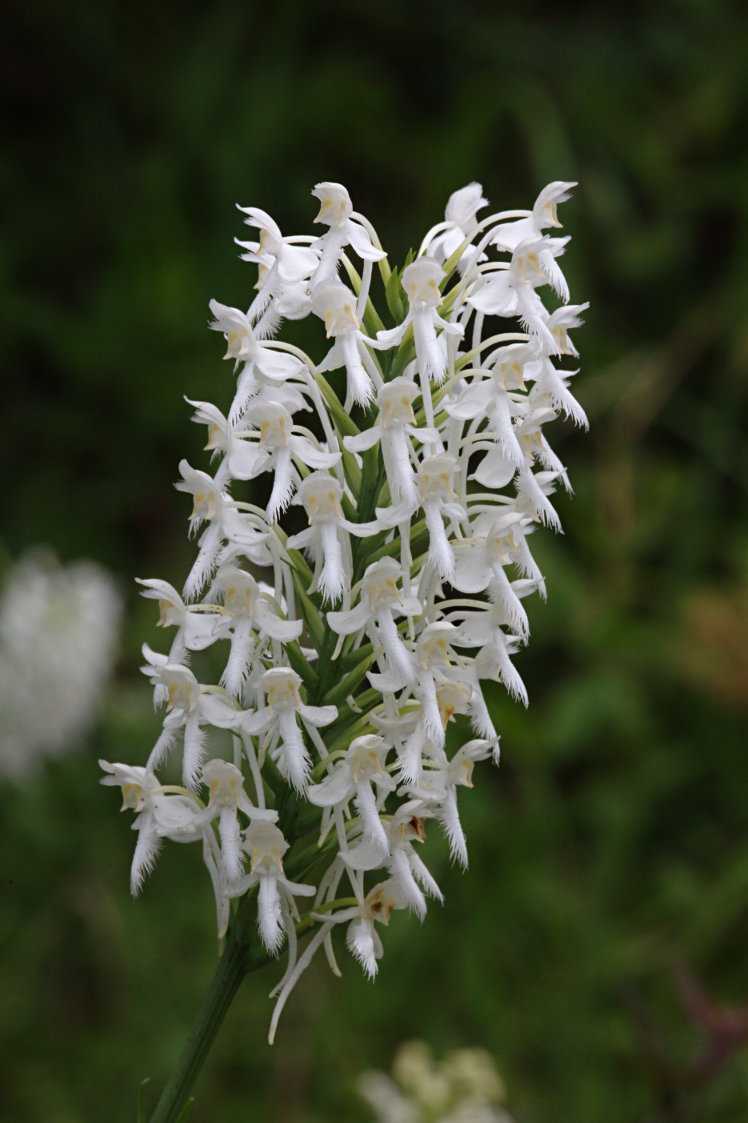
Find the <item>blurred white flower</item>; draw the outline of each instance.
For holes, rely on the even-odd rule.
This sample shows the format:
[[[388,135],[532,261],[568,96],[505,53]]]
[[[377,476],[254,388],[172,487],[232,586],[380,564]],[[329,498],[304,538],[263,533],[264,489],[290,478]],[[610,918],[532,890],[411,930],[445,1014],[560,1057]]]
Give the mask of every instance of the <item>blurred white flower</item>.
[[[0,775],[20,782],[46,759],[61,755],[84,737],[93,722],[103,686],[111,673],[118,641],[122,602],[112,577],[99,566],[85,560],[62,566],[51,553],[40,551],[27,554],[9,570],[0,595]]]
[[[400,1047],[393,1064],[392,1077],[380,1071],[365,1072],[359,1080],[359,1092],[376,1113],[377,1123],[512,1123],[512,1119],[500,1106],[504,1098],[504,1085],[490,1054],[481,1048],[465,1048],[449,1052],[442,1062],[435,1062],[425,1041],[411,1041]]]

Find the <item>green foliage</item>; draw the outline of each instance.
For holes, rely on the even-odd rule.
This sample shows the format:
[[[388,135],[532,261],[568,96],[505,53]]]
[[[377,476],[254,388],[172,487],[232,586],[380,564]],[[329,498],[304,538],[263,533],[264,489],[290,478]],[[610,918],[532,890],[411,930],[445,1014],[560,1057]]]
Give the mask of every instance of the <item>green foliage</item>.
[[[561,506],[566,538],[537,544],[550,599],[529,604],[533,643],[516,660],[531,693],[527,713],[496,689],[493,705],[505,752],[501,770],[462,798],[472,864],[466,875],[450,867],[444,843],[429,837],[447,902],[424,922],[394,916],[378,981],[369,985],[341,947],[342,981],[317,964],[300,982],[272,1050],[265,1044],[270,973],[246,981],[198,1088],[193,1123],[271,1118],[283,1123],[362,1118],[351,1088],[360,1070],[388,1066],[401,1040],[425,1037],[437,1052],[472,1043],[490,1049],[506,1078],[509,1106],[521,1123],[735,1122],[748,1112],[748,1056],[737,1026],[745,1011],[748,868],[743,782],[748,653],[746,398],[748,239],[745,59],[748,20],[731,1],[662,0],[616,13],[544,3],[500,13],[492,4],[332,6],[248,3],[68,6],[11,4],[6,93],[12,106],[2,181],[12,219],[0,261],[6,411],[4,544],[11,556],[43,539],[67,557],[91,555],[125,575],[177,577],[188,569],[184,500],[169,488],[181,456],[195,459],[200,441],[181,397],[229,400],[231,370],[219,367],[220,341],[205,330],[209,298],[248,305],[253,271],[241,262],[225,266],[231,238],[244,236],[233,202],[265,206],[289,233],[309,224],[312,184],[338,178],[377,226],[394,268],[417,233],[440,219],[448,193],[476,178],[496,206],[524,206],[549,179],[581,181],[563,216],[575,241],[568,269],[573,295],[590,300],[577,393],[592,422],[590,436],[562,438],[577,495]],[[139,1074],[152,1072],[151,1099],[173,1062],[215,964],[212,893],[197,854],[171,846],[137,903],[126,896],[133,834],[98,784],[94,758],[140,761],[156,734],[146,685],[134,682],[138,643],[160,641],[134,591],[121,673],[96,738],[23,789],[4,788],[1,1019],[10,1048],[3,1096],[7,1118],[55,1123],[131,1123]]]
[[[390,277],[385,287],[386,298],[388,307],[393,319],[394,324],[398,324],[404,320],[407,311],[407,307],[401,283],[401,270],[393,268],[391,272]]]
[[[146,1094],[148,1085],[150,1082],[150,1077],[146,1077],[142,1082],[138,1091],[137,1112],[137,1123],[148,1123],[148,1109],[146,1103]]]

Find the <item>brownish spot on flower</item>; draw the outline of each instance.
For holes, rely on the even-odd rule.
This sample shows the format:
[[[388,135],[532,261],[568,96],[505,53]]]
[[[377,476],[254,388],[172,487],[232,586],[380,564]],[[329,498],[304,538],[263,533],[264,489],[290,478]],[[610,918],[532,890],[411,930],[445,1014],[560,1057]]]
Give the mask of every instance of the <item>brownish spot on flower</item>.
[[[425,819],[423,818],[413,817],[408,820],[408,825],[411,829],[416,840],[423,842],[425,839]]]

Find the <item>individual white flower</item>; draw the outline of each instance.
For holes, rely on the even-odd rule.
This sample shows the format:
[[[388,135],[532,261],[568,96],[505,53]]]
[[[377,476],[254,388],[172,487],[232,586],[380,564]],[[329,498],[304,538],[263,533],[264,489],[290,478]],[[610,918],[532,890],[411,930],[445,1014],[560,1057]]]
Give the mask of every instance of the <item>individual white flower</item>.
[[[230,499],[227,492],[207,473],[192,468],[185,459],[178,464],[183,479],[175,484],[176,489],[193,495],[193,508],[189,518],[191,535],[195,534],[204,521],[208,524],[199,541],[200,550],[185,583],[185,595],[192,597],[200,592],[216,564],[217,557],[225,536],[223,524],[223,515]]]
[[[444,830],[449,842],[452,857],[458,860],[463,867],[468,866],[467,846],[458,811],[456,790],[457,786],[473,787],[472,776],[475,761],[489,758],[493,755],[494,745],[485,739],[476,739],[463,744],[450,760],[436,763],[423,771],[419,783],[408,790],[411,795],[427,804],[433,803],[432,813]]]
[[[384,671],[402,679],[402,686],[416,681],[416,672],[414,659],[403,643],[394,620],[394,615],[415,616],[422,612],[422,606],[417,597],[409,596],[403,597],[396,586],[401,574],[401,568],[393,558],[384,558],[368,566],[362,578],[359,604],[351,610],[340,612],[328,612],[327,619],[329,626],[340,635],[351,635],[365,629],[373,645],[382,648],[386,662]]]
[[[543,425],[556,418],[556,412],[551,406],[547,397],[538,401],[527,398],[516,426],[518,438],[525,451],[526,459],[515,480],[515,486],[536,518],[559,531],[561,527],[559,516],[547,496],[553,492],[553,486],[544,486],[560,481],[568,492],[572,490],[565,467],[550,446],[543,432]],[[540,462],[543,472],[533,473],[532,467],[536,461]]]
[[[161,841],[155,827],[154,795],[162,789],[160,783],[154,772],[144,767],[110,763],[100,759],[99,764],[108,774],[99,781],[104,785],[121,787],[123,801],[121,810],[132,809],[136,814],[136,828],[139,832],[135,853],[131,867],[131,891],[135,896],[139,891],[146,876],[152,869],[157,857]]]
[[[319,707],[303,703],[299,694],[301,677],[290,668],[274,667],[264,672],[260,679],[260,685],[267,695],[267,705],[253,714],[246,714],[242,720],[242,727],[251,734],[268,731],[272,739],[271,757],[275,760],[282,775],[299,791],[305,791],[311,763],[299,724],[299,719],[308,731],[328,725],[337,717],[337,708],[332,705]]]
[[[369,978],[373,978],[378,970],[378,960],[382,957],[383,951],[381,940],[375,926],[378,923],[387,926],[394,911],[405,906],[400,887],[391,878],[374,886],[356,908],[337,914],[336,919],[351,919],[346,934],[346,944],[354,956],[360,963]]]
[[[454,674],[454,666],[457,660],[451,645],[457,634],[455,625],[446,620],[437,620],[426,627],[418,638],[416,652],[419,671],[418,695],[421,700],[423,708],[423,719],[428,735],[438,743],[444,744],[444,726],[442,722],[437,695],[437,684],[452,681]]]
[[[208,725],[229,729],[238,727],[241,714],[226,698],[201,687],[192,671],[187,666],[169,663],[167,656],[154,652],[144,643],[143,648],[146,664],[142,669],[154,686],[156,703],[167,702],[166,715],[161,733],[149,757],[149,768],[156,768],[182,733],[183,742],[183,783],[191,792],[195,790],[200,767],[205,751],[203,726]]]
[[[197,815],[196,822],[202,826],[218,818],[218,826],[221,843],[221,856],[229,882],[236,882],[243,873],[240,851],[240,827],[238,817],[239,810],[249,818],[257,811],[252,806],[244,790],[242,773],[236,766],[225,760],[215,758],[206,762],[202,770],[201,780],[209,788],[209,802],[207,807]]]
[[[381,376],[367,348],[379,345],[361,331],[356,311],[356,296],[344,285],[336,282],[319,285],[315,288],[312,298],[312,309],[324,321],[327,338],[333,338],[335,343],[317,368],[318,372],[324,372],[345,366],[348,381],[345,408],[350,408],[351,402],[366,406],[373,397],[375,383],[381,387],[382,381]]]
[[[215,486],[223,488],[234,478],[249,478],[255,459],[254,451],[241,436],[237,435],[236,426],[232,424],[216,406],[211,403],[184,399],[196,409],[192,421],[208,426],[208,441],[204,448],[212,453],[211,459],[220,456],[221,462],[214,478]]]
[[[459,635],[453,640],[455,646],[479,649],[474,660],[474,667],[479,678],[499,678],[513,697],[528,705],[527,691],[521,678],[510,658],[527,639],[526,634],[516,634],[503,630],[507,625],[511,626],[512,621],[503,604],[499,603],[488,604],[479,611],[459,609],[451,614],[452,622],[458,622]]]
[[[138,894],[146,877],[153,869],[163,840],[167,837],[177,841],[194,841],[204,836],[199,821],[199,807],[189,794],[164,788],[150,767],[134,766],[100,760],[99,765],[108,774],[99,781],[104,785],[121,787],[123,801],[121,810],[133,810],[136,814],[131,828],[139,833],[131,867],[131,893]]]
[[[223,305],[212,299],[209,306],[215,318],[209,327],[225,334],[228,346],[224,359],[234,358],[244,364],[240,372],[235,396],[229,415],[229,421],[236,422],[245,411],[249,402],[265,383],[282,383],[299,374],[302,365],[297,357],[276,349],[256,338],[248,316],[237,309]]]
[[[303,627],[302,621],[283,620],[279,615],[279,608],[274,598],[263,592],[252,576],[236,565],[225,564],[217,571],[211,587],[210,595],[223,600],[221,616],[224,634],[231,633],[231,653],[221,678],[228,694],[239,696],[257,647],[262,647],[264,636],[287,644],[299,638]]]
[[[237,244],[249,251],[242,255],[243,260],[258,263],[260,275],[256,286],[257,294],[248,312],[249,319],[256,324],[257,335],[261,338],[273,333],[282,315],[304,315],[309,299],[298,301],[300,283],[307,282],[319,265],[319,255],[315,249],[299,244],[296,238],[283,236],[278,226],[269,214],[260,208],[250,207],[238,207],[246,216],[245,223],[260,230],[260,241],[247,243],[237,240]],[[293,294],[289,304],[289,293]],[[303,238],[301,242],[312,240]]]
[[[349,535],[368,537],[383,529],[376,523],[356,523],[344,517],[341,505],[342,488],[335,476],[322,471],[316,471],[302,481],[298,493],[307,513],[309,528],[289,538],[286,544],[289,549],[309,549],[315,560],[315,574],[311,590],[319,589],[325,600],[336,602],[350,587],[352,568]]]
[[[555,353],[561,355],[569,355],[578,356],[578,352],[568,334],[571,329],[581,326],[583,322],[580,315],[584,311],[589,307],[589,302],[575,305],[570,304],[562,305],[547,317],[546,325],[556,343]]]
[[[469,675],[461,679],[449,679],[436,683],[434,693],[417,688],[412,698],[408,698],[404,707],[395,718],[372,715],[372,723],[387,734],[396,749],[399,781],[409,784],[418,783],[425,762],[429,760],[443,761],[446,728],[455,714],[471,714],[471,704],[476,693],[475,687],[468,679]],[[441,730],[435,736],[436,720],[436,710],[441,724]],[[459,639],[455,636],[454,643],[459,644]]]
[[[409,310],[404,321],[395,329],[377,332],[378,343],[390,346],[402,341],[408,326],[412,324],[418,367],[422,382],[429,379],[439,384],[447,377],[447,357],[443,334],[458,336],[463,335],[463,327],[441,317],[436,310],[443,301],[439,286],[445,275],[439,263],[427,257],[420,257],[403,270],[401,281],[409,302]],[[437,329],[441,330],[443,336],[437,336]]]
[[[236,895],[243,894],[254,885],[258,884],[258,930],[264,945],[273,954],[278,954],[288,927],[295,915],[294,896],[314,896],[316,887],[290,881],[284,874],[282,858],[290,846],[274,821],[277,817],[275,812],[254,809],[251,825],[244,832],[242,847],[250,855],[250,872],[237,887]]]
[[[427,240],[428,255],[442,265],[465,242],[471,238],[478,228],[476,217],[478,211],[487,204],[488,200],[484,198],[481,184],[474,182],[453,193],[449,198],[445,211],[445,221],[434,230],[442,229],[432,240]],[[467,248],[461,258],[463,262],[471,256]]]
[[[339,760],[321,783],[308,786],[307,797],[314,805],[326,808],[336,807],[345,808],[351,799],[355,799],[364,843],[378,855],[376,862],[377,866],[388,854],[388,837],[379,815],[379,804],[395,787],[395,783],[386,770],[385,763],[389,748],[380,736],[368,734],[352,741],[344,757]],[[348,851],[344,836],[341,841]],[[378,795],[373,791],[374,786],[378,789]]]
[[[250,322],[246,314],[235,308],[226,306],[215,300],[211,300],[209,306],[215,318],[209,325],[212,330],[222,331],[227,343],[227,350],[223,359],[246,360],[253,355],[256,343]]]
[[[357,870],[369,870],[385,865],[390,875],[390,882],[401,907],[408,907],[422,919],[426,916],[427,906],[424,891],[441,902],[444,898],[438,885],[419,856],[413,849],[413,843],[422,843],[425,839],[425,815],[431,813],[423,799],[416,798],[401,804],[387,824],[386,837],[387,846],[386,859],[382,860],[379,840],[365,838],[353,849],[341,853],[346,864]]]
[[[447,527],[461,523],[466,517],[465,509],[455,494],[454,487],[457,462],[451,454],[444,453],[425,457],[418,466],[418,490],[429,538],[428,561],[441,580],[451,581],[454,574],[455,558]],[[406,503],[387,508],[378,508],[376,513],[381,526],[391,528],[408,522],[411,514]]]
[[[299,480],[293,461],[312,469],[332,468],[340,459],[340,452],[327,452],[316,446],[293,422],[292,414],[281,403],[263,399],[250,402],[244,420],[255,428],[242,434],[251,458],[235,474],[238,478],[251,479],[269,471],[273,471],[273,485],[266,509],[269,522],[276,522],[290,502]]]
[[[419,467],[419,490],[429,536],[429,547],[428,558],[441,578],[448,580],[454,575],[454,554],[446,533],[444,520],[455,522],[465,519],[464,507],[457,501],[453,488],[457,465],[453,457],[447,454],[425,457]]]
[[[342,184],[331,182],[321,182],[316,185],[312,193],[320,202],[320,209],[315,221],[330,227],[328,234],[321,238],[316,247],[320,254],[320,261],[313,278],[313,289],[335,280],[341,255],[344,249],[349,244],[364,261],[378,261],[386,257],[386,253],[374,245],[364,226],[355,218],[349,193]]]
[[[519,414],[518,397],[511,392],[524,387],[524,360],[527,349],[525,345],[517,344],[505,347],[491,357],[491,367],[478,371],[464,372],[471,377],[451,400],[444,403],[444,408],[451,417],[459,421],[485,420],[488,427],[475,431],[471,436],[474,451],[486,446],[488,453],[473,474],[477,481],[493,489],[503,488],[525,461],[525,454],[517,437],[514,421]]]
[[[224,622],[218,610],[208,605],[186,605],[179,593],[172,585],[161,579],[137,579],[138,583],[143,586],[142,594],[145,598],[157,600],[160,614],[157,627],[177,627],[168,658],[170,663],[180,663],[184,661],[188,651],[202,651],[216,641],[225,631]]]
[[[558,221],[557,204],[567,201],[573,188],[577,186],[576,182],[555,181],[547,186],[540,192],[528,217],[497,225],[493,229],[492,242],[501,249],[513,252],[521,242],[539,238],[547,227],[561,228],[562,224]]]
[[[440,746],[444,746],[445,726],[439,707],[437,689],[440,684],[465,676],[456,673],[457,656],[450,645],[457,632],[456,626],[447,620],[439,619],[422,630],[416,644],[416,663],[418,670],[418,684],[412,688],[412,694],[420,710],[419,718],[426,733],[426,738]],[[388,694],[401,690],[403,684],[399,678],[368,672],[368,680],[376,690]],[[396,729],[397,722],[376,717],[377,727],[391,732],[395,740],[403,741]]]
[[[176,489],[193,495],[193,507],[190,517],[190,533],[194,534],[204,521],[207,525],[198,541],[199,551],[185,583],[184,594],[189,598],[199,595],[221,559],[221,550],[227,543],[240,548],[256,564],[263,566],[273,564],[268,528],[258,526],[244,517],[225,489],[206,473],[192,468],[185,459],[179,465],[182,480],[175,484]]]
[[[445,525],[458,523],[465,519],[465,511],[454,492],[454,481],[457,465],[453,457],[447,453],[423,458],[419,466],[418,473],[419,491],[429,537],[428,560],[442,579],[450,581],[454,573],[454,554]]]
[[[548,283],[565,302],[570,294],[565,279],[554,259],[564,252],[568,239],[543,237],[521,242],[514,250],[509,267],[485,274],[482,284],[474,289],[468,298],[469,302],[480,314],[498,316],[519,316],[523,325],[531,334],[539,337],[542,343],[554,350],[555,342],[547,324],[548,314],[535,289]]]
[[[536,361],[528,363],[525,368],[525,373],[528,380],[534,382],[528,398],[528,403],[531,408],[552,408],[570,418],[580,427],[587,429],[589,425],[585,412],[569,389],[568,382],[578,371],[559,371],[547,356],[541,356]]]
[[[379,388],[377,397],[379,412],[377,423],[372,425],[357,435],[344,437],[344,445],[349,451],[360,453],[374,447],[379,441],[391,497],[394,504],[404,506],[410,514],[418,505],[418,493],[413,463],[416,459],[412,442],[436,444],[439,440],[439,432],[433,428],[418,428],[413,410],[413,403],[420,393],[416,383],[400,375]]]
[[[489,591],[492,602],[500,607],[507,621],[525,637],[530,632],[527,615],[520,599],[534,590],[542,579],[527,546],[525,532],[532,523],[532,519],[508,505],[480,512],[471,524],[471,534],[458,546],[453,584],[461,592],[472,594]],[[509,564],[516,564],[529,579],[509,581],[505,568]]]

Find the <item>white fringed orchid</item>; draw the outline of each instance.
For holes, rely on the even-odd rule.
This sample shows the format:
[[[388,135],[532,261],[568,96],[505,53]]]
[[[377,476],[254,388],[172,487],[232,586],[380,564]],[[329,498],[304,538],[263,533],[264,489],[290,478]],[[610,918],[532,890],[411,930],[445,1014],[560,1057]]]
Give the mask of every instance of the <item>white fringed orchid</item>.
[[[264,672],[260,679],[260,685],[267,696],[267,705],[243,718],[243,729],[250,734],[267,733],[266,744],[281,773],[293,787],[302,792],[306,787],[311,763],[299,723],[314,737],[312,730],[329,725],[337,716],[336,706],[312,706],[304,703],[299,696],[300,676],[290,668],[274,667]]]
[[[351,534],[361,538],[376,534],[379,528],[375,523],[358,523],[344,517],[341,502],[343,490],[337,478],[331,474],[318,471],[305,478],[299,489],[299,497],[305,508],[310,525],[308,529],[288,539],[288,548],[306,548],[315,560],[315,576],[309,591],[320,591],[325,601],[337,602],[349,590],[352,577]]]
[[[437,383],[442,382],[447,374],[446,336],[462,336],[464,328],[459,324],[443,318],[437,311],[442,301],[439,285],[446,275],[438,262],[422,257],[413,262],[403,270],[402,285],[408,297],[409,311],[402,323],[389,331],[380,331],[377,336],[379,344],[390,347],[403,341],[408,326],[412,326],[419,372],[421,380],[430,379]]]
[[[274,333],[283,317],[297,318],[308,310],[307,282],[318,267],[319,257],[313,248],[299,244],[299,238],[283,236],[277,224],[265,210],[252,207],[238,207],[246,216],[245,223],[260,230],[260,242],[242,242],[237,239],[237,244],[249,251],[241,257],[258,265],[257,294],[247,313],[249,320],[254,323],[256,337],[261,340]],[[302,238],[301,242],[314,241],[309,238]]]
[[[402,680],[402,686],[415,683],[417,678],[415,660],[401,638],[394,619],[397,614],[412,617],[421,613],[423,607],[417,597],[409,596],[403,597],[396,586],[402,573],[399,565],[393,558],[384,558],[368,567],[362,578],[359,603],[351,610],[340,612],[328,612],[327,619],[329,626],[342,637],[365,630],[377,650],[381,648],[385,663],[384,672]]]
[[[327,355],[318,365],[317,370],[321,373],[344,366],[347,374],[347,391],[344,407],[347,411],[353,403],[366,406],[372,399],[375,385],[382,387],[382,377],[370,353],[370,348],[378,345],[361,331],[356,309],[357,302],[356,297],[346,286],[339,283],[330,283],[316,286],[312,299],[313,311],[324,321],[327,338],[335,341]]]
[[[320,202],[320,209],[314,221],[329,226],[329,232],[320,239],[316,247],[321,255],[312,283],[314,289],[335,279],[343,249],[349,245],[362,260],[371,262],[383,260],[386,256],[384,251],[374,245],[367,231],[354,213],[349,193],[342,184],[331,182],[323,182],[316,185],[312,193]]]
[[[287,381],[300,371],[301,364],[297,358],[262,342],[255,334],[248,315],[212,300],[209,305],[216,319],[209,325],[211,329],[223,332],[228,345],[224,359],[232,358],[244,364],[238,376],[236,393],[229,414],[229,419],[232,423],[237,421],[246,410],[248,402],[265,387]]]
[[[576,372],[561,365],[578,352],[570,337],[587,305],[573,304],[559,262],[569,239],[548,235],[573,184],[558,181],[541,191],[532,207],[477,217],[487,202],[477,182],[458,190],[402,271],[390,269],[375,231],[340,184],[325,181],[314,188],[325,233],[284,236],[267,211],[241,208],[260,240],[243,244],[244,259],[257,266],[256,294],[246,311],[211,301],[211,329],[223,334],[237,373],[235,392],[219,405],[193,400],[194,421],[207,426],[214,475],[181,462],[178,489],[191,495],[190,533],[200,532],[198,555],[181,594],[166,580],[143,580],[143,595],[159,602],[161,626],[175,628],[168,655],[144,649],[157,704],[167,703],[163,726],[144,768],[103,762],[106,784],[120,786],[138,835],[131,885],[138,891],[164,839],[199,841],[215,893],[219,934],[255,929],[268,956],[288,948],[288,965],[278,985],[271,1034],[297,979],[320,947],[335,966],[334,936],[343,927],[346,946],[371,978],[384,952],[380,931],[395,910],[412,910],[420,919],[442,892],[429,866],[428,832],[442,830],[455,860],[466,865],[469,844],[460,819],[459,798],[472,785],[475,763],[500,759],[494,697],[499,688],[526,705],[529,697],[513,660],[530,633],[527,599],[546,585],[531,550],[533,533],[561,525],[553,493],[570,482],[547,437],[548,425],[562,417],[586,427],[586,415],[571,391]],[[310,354],[273,336],[283,319],[309,317]],[[157,774],[180,744],[183,787],[164,785]]]
[[[433,234],[433,238],[427,241],[422,248],[427,249],[430,257],[442,264],[471,239],[478,229],[477,212],[489,202],[483,197],[481,184],[471,183],[451,195],[445,209],[445,220]],[[469,255],[466,247],[460,260]]]
[[[389,490],[392,501],[406,510],[408,518],[416,508],[419,501],[414,468],[417,458],[412,442],[435,445],[440,441],[437,429],[417,427],[413,405],[420,392],[414,381],[404,377],[398,377],[380,387],[377,397],[379,412],[377,422],[360,434],[344,437],[344,447],[352,452],[359,453],[380,445]]]
[[[251,824],[245,833],[243,846],[250,856],[250,873],[238,887],[238,893],[244,894],[254,886],[258,885],[258,929],[263,943],[271,954],[277,954],[283,942],[289,921],[293,922],[298,915],[293,900],[294,896],[313,896],[316,891],[314,886],[292,882],[285,876],[282,859],[290,846],[275,822],[277,818],[274,812],[254,811]]]
[[[158,600],[160,614],[157,626],[164,627],[177,627],[167,661],[173,664],[183,663],[188,651],[204,650],[215,642],[224,622],[217,610],[209,605],[187,605],[178,592],[171,584],[161,579],[137,579],[139,584],[143,586],[143,597]]]

